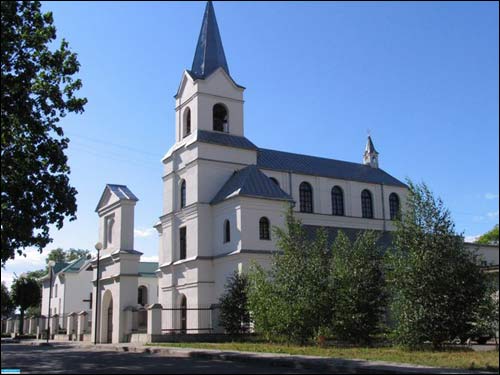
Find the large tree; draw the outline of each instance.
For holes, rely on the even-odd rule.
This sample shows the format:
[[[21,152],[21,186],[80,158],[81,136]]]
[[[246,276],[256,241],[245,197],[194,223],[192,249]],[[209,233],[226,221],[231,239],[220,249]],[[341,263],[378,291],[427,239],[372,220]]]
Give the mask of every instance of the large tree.
[[[19,307],[20,313],[20,332],[23,332],[23,328],[24,318],[25,312],[28,308],[38,306],[41,300],[41,288],[39,282],[33,278],[24,276],[22,276],[13,281],[11,289],[12,299],[15,306]]]
[[[394,317],[397,323],[396,335],[401,344],[411,347],[417,347],[430,340],[435,348],[441,346],[443,342],[466,334],[476,306],[484,295],[486,286],[485,279],[480,269],[477,255],[465,249],[463,237],[455,232],[454,225],[449,212],[440,199],[435,198],[430,190],[424,183],[415,184],[408,180],[409,192],[406,207],[400,221],[395,222],[397,228],[394,234],[393,250],[389,255],[390,282],[392,286],[393,308]]]
[[[69,139],[65,137],[59,121],[70,112],[82,113],[87,99],[74,96],[83,84],[73,76],[80,70],[77,55],[69,50],[67,41],[63,40],[58,48],[50,49],[56,38],[56,29],[53,23],[52,13],[41,13],[41,2],[19,1],[3,1],[1,5],[1,78],[2,84],[1,99],[1,259],[3,264],[17,253],[22,255],[24,248],[32,246],[42,250],[50,241],[49,226],[54,223],[58,229],[62,228],[65,216],[74,221],[76,210],[76,191],[69,183],[69,169],[64,151],[68,146]]]

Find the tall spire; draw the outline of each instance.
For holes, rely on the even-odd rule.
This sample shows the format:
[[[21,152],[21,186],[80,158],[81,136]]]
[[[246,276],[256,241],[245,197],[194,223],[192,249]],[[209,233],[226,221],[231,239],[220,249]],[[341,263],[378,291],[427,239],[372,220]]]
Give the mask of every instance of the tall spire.
[[[229,71],[219,31],[212,2],[213,1],[208,1],[206,5],[205,11],[201,28],[191,70],[191,73],[197,78],[205,79],[207,77],[218,68],[222,67],[229,75]]]

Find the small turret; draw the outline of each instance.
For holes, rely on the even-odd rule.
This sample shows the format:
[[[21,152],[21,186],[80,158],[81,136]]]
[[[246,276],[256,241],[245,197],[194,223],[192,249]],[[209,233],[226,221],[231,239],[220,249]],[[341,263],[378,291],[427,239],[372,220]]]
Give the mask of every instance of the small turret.
[[[379,153],[376,151],[371,138],[369,135],[368,138],[363,157],[363,164],[371,166],[373,168],[377,168],[379,167],[378,162],[378,157]]]

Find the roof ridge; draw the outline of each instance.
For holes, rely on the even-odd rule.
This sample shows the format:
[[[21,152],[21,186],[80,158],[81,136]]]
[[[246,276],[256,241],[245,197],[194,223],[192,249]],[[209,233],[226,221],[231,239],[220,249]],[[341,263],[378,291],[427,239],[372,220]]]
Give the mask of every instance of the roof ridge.
[[[330,158],[327,157],[310,155],[291,152],[272,149],[260,148],[258,148],[258,151],[262,150],[276,152],[304,157],[319,159],[323,159],[324,160],[340,162],[344,163],[357,165],[361,166],[365,166],[364,164],[355,162],[338,159]],[[366,166],[370,168],[372,167]]]

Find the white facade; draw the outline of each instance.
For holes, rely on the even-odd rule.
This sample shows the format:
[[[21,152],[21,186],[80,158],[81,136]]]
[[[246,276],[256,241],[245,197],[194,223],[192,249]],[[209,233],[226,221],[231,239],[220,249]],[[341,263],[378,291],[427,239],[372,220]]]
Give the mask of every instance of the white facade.
[[[91,281],[92,277],[92,272],[86,270],[85,265],[87,259],[80,259],[71,263],[52,276],[52,298],[50,302],[51,314],[52,316],[56,314],[60,316],[66,315],[73,312],[90,311],[90,295],[92,291]],[[41,315],[48,316],[49,312],[50,278],[48,274],[41,279],[42,283]]]

